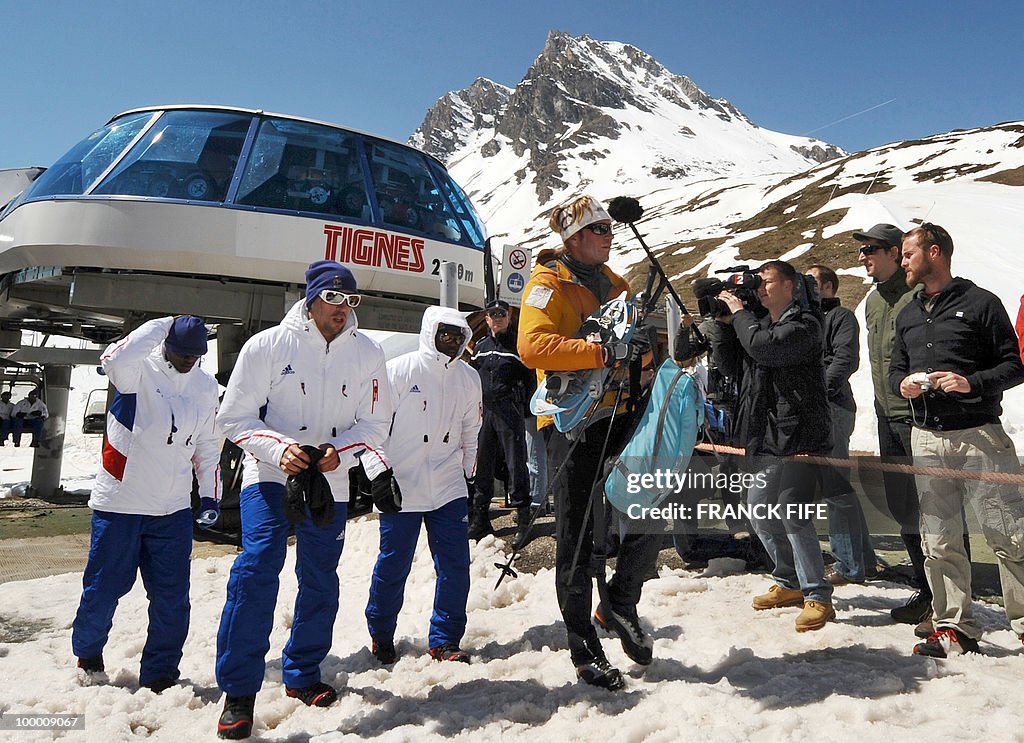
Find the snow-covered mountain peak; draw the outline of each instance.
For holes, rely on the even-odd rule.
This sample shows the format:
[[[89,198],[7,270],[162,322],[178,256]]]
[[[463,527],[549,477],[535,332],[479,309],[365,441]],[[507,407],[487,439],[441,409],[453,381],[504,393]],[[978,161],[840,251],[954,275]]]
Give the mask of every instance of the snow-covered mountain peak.
[[[559,201],[599,184],[613,184],[638,195],[685,182],[726,176],[745,177],[773,173],[790,174],[845,153],[819,140],[773,132],[758,127],[727,100],[710,96],[687,77],[673,73],[648,54],[630,45],[552,31],[539,54],[514,90],[480,78],[468,88],[442,96],[409,141],[445,161],[456,179],[466,187],[485,220],[501,229],[507,215],[531,219]]]

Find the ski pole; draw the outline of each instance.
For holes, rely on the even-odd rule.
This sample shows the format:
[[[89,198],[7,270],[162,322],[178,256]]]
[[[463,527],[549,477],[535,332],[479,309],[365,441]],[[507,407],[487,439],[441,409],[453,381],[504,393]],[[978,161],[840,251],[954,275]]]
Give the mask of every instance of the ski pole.
[[[500,572],[498,579],[493,590],[498,588],[505,577],[515,578],[519,576],[511,566],[521,551],[521,547],[514,549],[505,563],[494,562],[494,566],[498,568]],[[548,478],[548,488],[545,494],[545,499],[552,494],[555,484],[568,462],[571,455],[582,440],[582,436],[573,441],[566,453],[562,462],[556,470],[554,475]],[[596,404],[577,425],[581,431],[585,430],[589,421],[601,406]],[[530,533],[540,512],[539,507],[533,511],[527,526],[526,535]],[[616,399],[615,409],[613,407],[612,420],[614,418],[621,394],[621,386]],[[528,543],[528,539],[522,546]]]
[[[621,383],[617,390],[615,402],[607,431],[598,461],[598,466],[589,496],[569,571],[569,576],[573,575],[578,566],[584,536],[586,532],[586,524],[593,514],[594,523],[593,536],[595,543],[598,538],[598,523],[597,512],[594,506],[594,501],[598,499],[597,492],[598,485],[606,478],[605,469],[605,459],[623,389]],[[606,599],[606,589],[601,589],[605,581],[602,569],[600,576],[594,575],[598,580],[598,590],[602,600]],[[596,561],[603,565],[608,555],[591,555]],[[600,537],[603,550],[607,551],[606,536]],[[603,529],[605,524],[603,513],[600,522]],[[560,610],[564,611],[564,605],[560,605]]]
[[[505,577],[515,578],[519,576],[511,566],[522,548],[514,548],[505,563],[495,562],[494,566],[499,569],[500,574],[493,590],[498,588]],[[565,457],[553,476],[548,478],[548,488],[545,494],[545,500],[551,495],[555,483],[565,467],[571,454],[582,440],[581,436],[573,441],[566,453]],[[540,512],[540,508],[533,509],[533,513],[527,527],[527,537],[532,529]],[[582,420],[578,425],[585,427],[587,422],[600,406],[595,406]],[[526,542],[521,546],[525,546]]]

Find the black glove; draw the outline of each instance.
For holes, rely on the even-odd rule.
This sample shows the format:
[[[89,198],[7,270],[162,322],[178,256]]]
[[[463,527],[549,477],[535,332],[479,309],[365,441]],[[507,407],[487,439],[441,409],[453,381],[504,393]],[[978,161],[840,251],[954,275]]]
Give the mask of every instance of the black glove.
[[[615,340],[603,342],[602,347],[604,358],[604,363],[606,367],[613,367],[622,363],[629,363],[637,354],[637,345],[628,342]]]
[[[392,469],[388,468],[371,481],[371,497],[376,508],[383,513],[397,513],[401,511],[402,501],[401,490]]]
[[[40,417],[41,415],[41,411],[37,410],[30,412],[30,417]]]
[[[334,515],[334,502],[330,487],[325,478],[316,465],[324,453],[321,449],[305,444],[302,448],[310,459],[310,465],[297,474],[288,476],[285,487],[284,509],[286,517],[291,524],[295,525],[303,521],[307,515],[307,509],[316,526],[322,527],[331,522]]]
[[[26,417],[26,413],[24,412],[18,412],[16,415],[17,418],[23,419]]]

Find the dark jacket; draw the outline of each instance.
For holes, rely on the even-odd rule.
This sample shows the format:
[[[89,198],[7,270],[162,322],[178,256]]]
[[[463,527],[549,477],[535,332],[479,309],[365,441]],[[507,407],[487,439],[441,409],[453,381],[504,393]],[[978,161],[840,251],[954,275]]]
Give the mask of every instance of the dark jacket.
[[[830,418],[824,378],[822,325],[814,315],[793,303],[782,314],[776,323],[767,315],[759,319],[754,313],[744,309],[736,313],[732,325],[738,342],[752,362],[752,376],[744,380],[741,404],[745,409],[742,415],[747,455],[762,454],[781,456],[803,453],[826,454],[831,450]]]
[[[746,442],[745,436],[746,424],[745,417],[746,409],[742,404],[749,389],[750,382],[753,378],[754,362],[743,350],[739,343],[732,325],[712,319],[702,321],[700,328],[710,343],[707,399],[719,410],[725,413],[728,425],[724,443],[742,448]],[[756,312],[765,312],[759,305]]]
[[[496,337],[490,333],[475,344],[473,355],[469,363],[478,371],[481,380],[483,405],[485,409],[514,411],[517,418],[521,418],[526,400],[526,391],[530,386],[533,373],[524,366],[516,350],[514,332],[506,331]]]
[[[841,306],[839,298],[826,298],[821,300],[824,314],[824,358],[826,387],[829,402],[851,411],[856,411],[856,405],[849,379],[859,366],[859,324],[853,311]]]
[[[901,267],[888,280],[876,284],[874,290],[867,297],[865,308],[869,360],[873,382],[876,414],[881,418],[908,418],[910,414],[909,402],[897,393],[893,393],[889,386],[889,369],[895,333],[896,317],[913,298],[912,289],[906,283],[906,274]]]
[[[964,278],[955,278],[935,298],[931,311],[927,311],[923,291],[915,292],[913,299],[900,313],[896,322],[895,339],[889,373],[890,388],[898,394],[901,380],[913,372],[950,371],[965,376],[972,390],[968,393],[944,393],[932,390],[913,402],[916,426],[938,430],[959,430],[999,422],[1003,391],[1024,382],[1024,365],[1021,360],[1015,331],[999,298]]]

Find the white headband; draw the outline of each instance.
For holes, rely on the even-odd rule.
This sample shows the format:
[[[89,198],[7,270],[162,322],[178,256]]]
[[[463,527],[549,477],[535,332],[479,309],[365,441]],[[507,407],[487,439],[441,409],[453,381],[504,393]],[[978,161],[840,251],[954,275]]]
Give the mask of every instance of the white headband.
[[[587,208],[576,221],[572,221],[572,211],[567,209],[563,212],[561,221],[559,234],[563,242],[586,226],[605,220],[610,221],[611,217],[600,202],[591,197]]]

